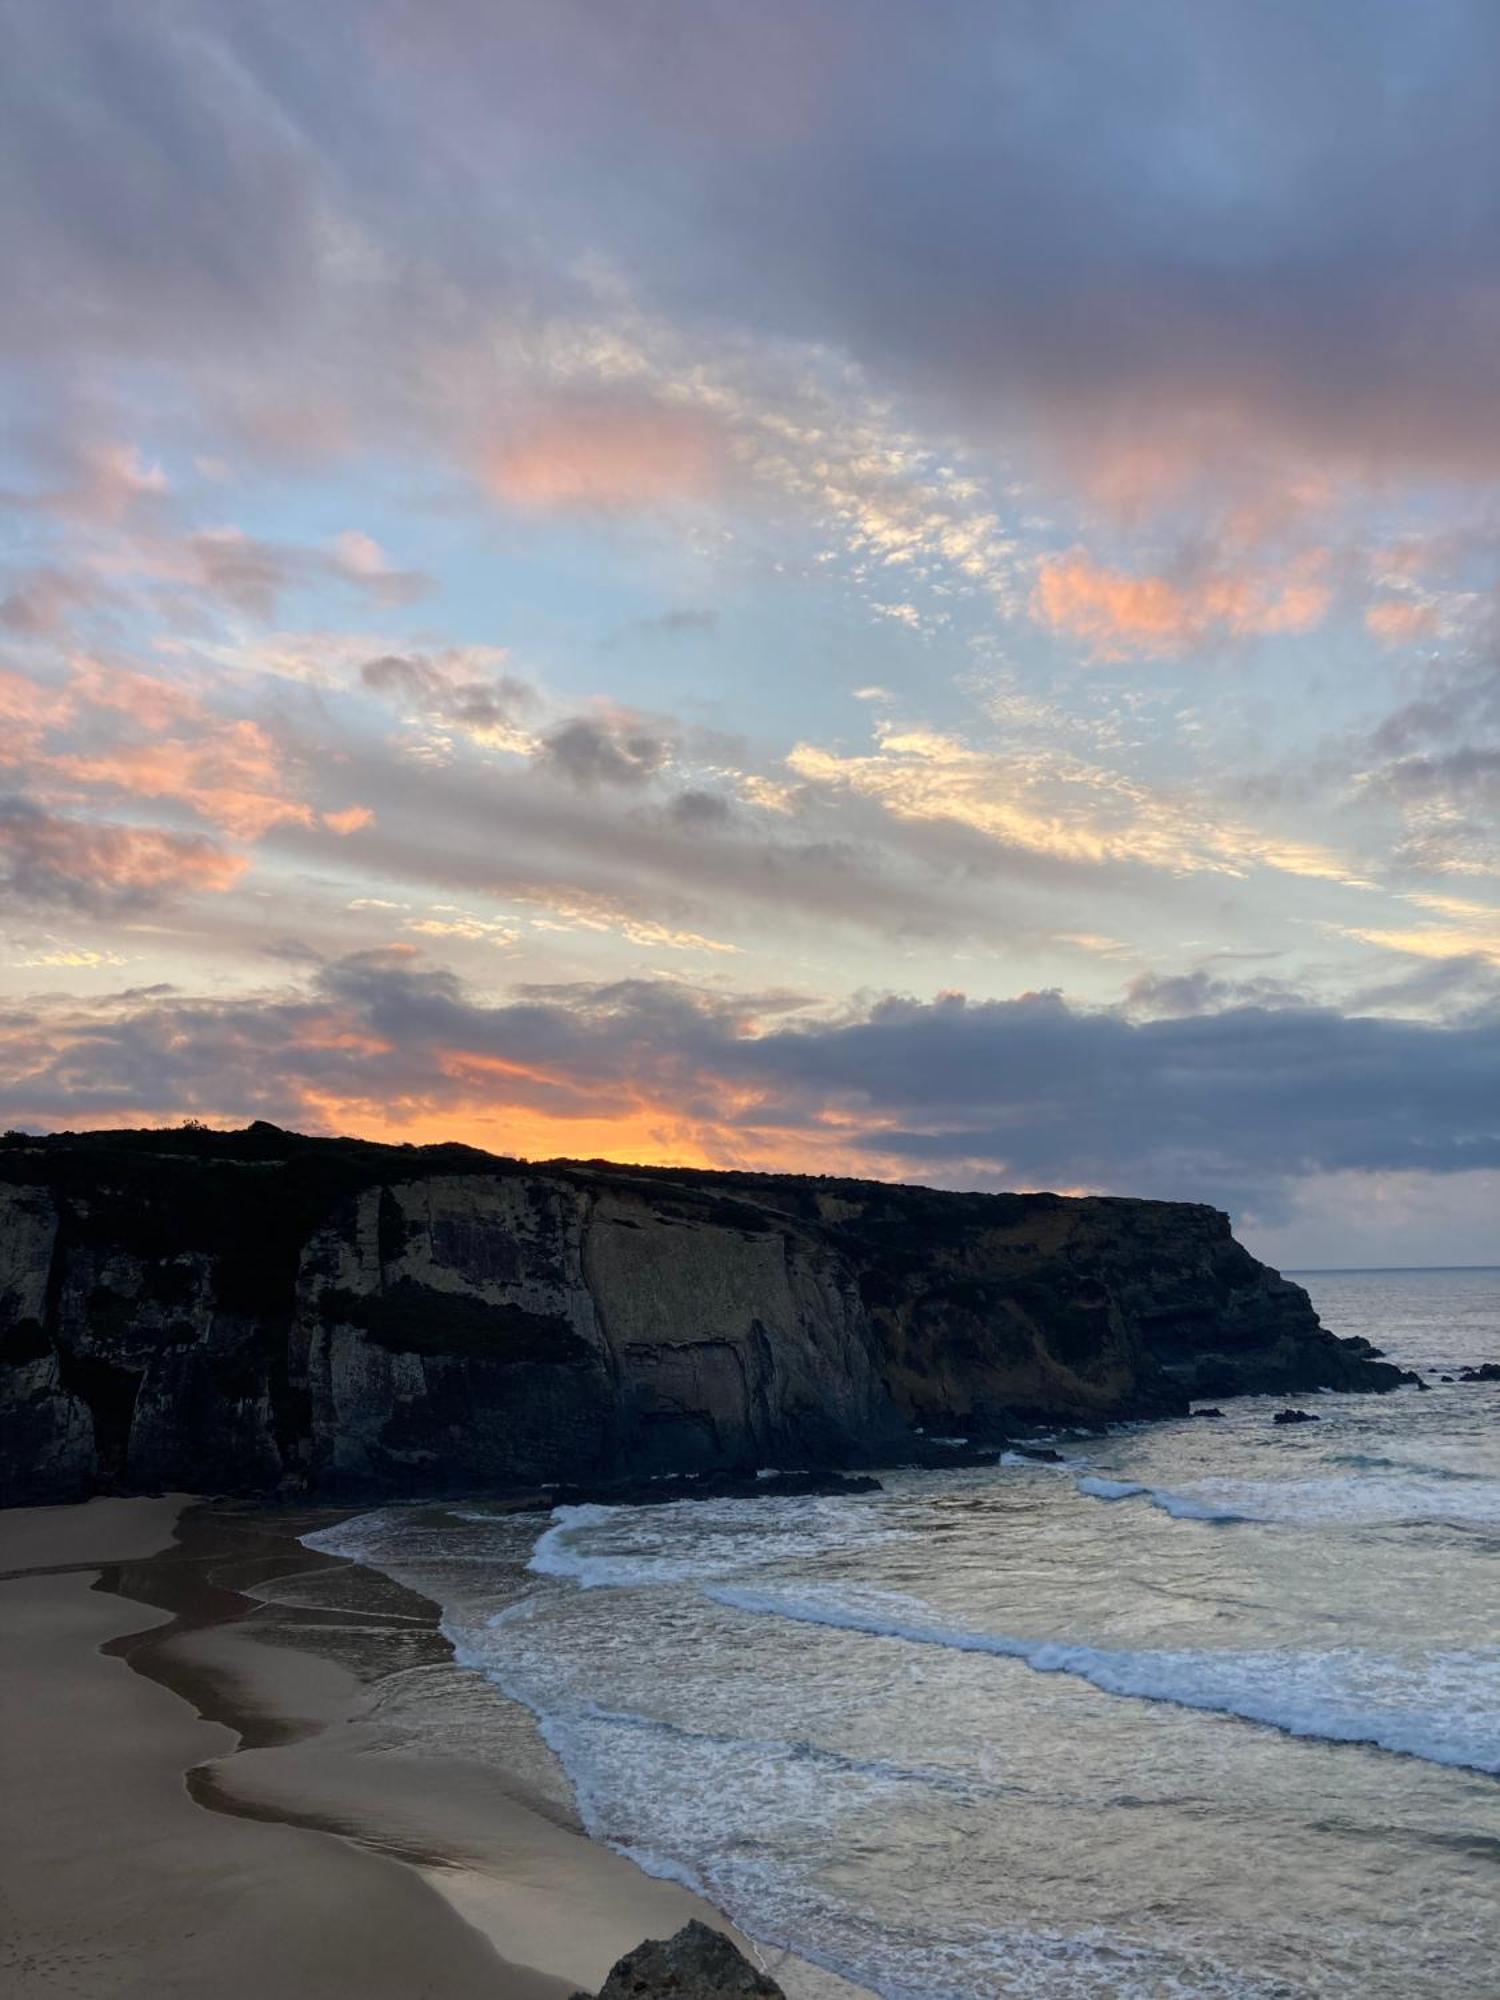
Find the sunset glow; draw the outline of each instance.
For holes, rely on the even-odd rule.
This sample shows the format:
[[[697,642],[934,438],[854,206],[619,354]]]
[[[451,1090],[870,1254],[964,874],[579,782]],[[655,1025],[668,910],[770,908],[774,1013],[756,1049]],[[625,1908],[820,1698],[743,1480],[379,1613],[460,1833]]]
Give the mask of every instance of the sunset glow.
[[[738,12],[383,0],[144,9],[111,4],[16,7],[1,90],[8,281],[0,477],[0,1119],[29,1128],[246,1118],[515,1153],[864,1173],[964,1186],[1086,1188],[1213,1200],[1278,1262],[1476,1261],[1493,1253],[1500,1194],[1500,706],[1494,643],[1500,429],[1491,183],[1498,160],[1481,9],[1315,9],[1249,37],[1219,8],[746,7]],[[1389,111],[1443,93],[1442,133]]]

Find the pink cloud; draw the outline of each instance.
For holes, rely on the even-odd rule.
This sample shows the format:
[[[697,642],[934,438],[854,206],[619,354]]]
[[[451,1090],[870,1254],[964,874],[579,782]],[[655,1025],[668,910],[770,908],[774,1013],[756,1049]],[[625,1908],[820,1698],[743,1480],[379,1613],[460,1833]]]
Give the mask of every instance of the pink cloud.
[[[375,815],[371,809],[362,805],[352,805],[342,810],[324,812],[321,816],[321,823],[328,829],[341,836],[348,836],[374,823]]]
[[[1097,659],[1118,659],[1133,653],[1177,654],[1195,644],[1222,637],[1235,638],[1306,632],[1322,621],[1331,594],[1325,578],[1326,552],[1316,549],[1284,565],[1262,568],[1223,566],[1179,579],[1159,574],[1138,575],[1097,564],[1086,549],[1079,547],[1042,563],[1032,601],[1033,616],[1054,629],[1084,639]]]
[[[1393,647],[1410,644],[1433,635],[1438,627],[1438,614],[1434,606],[1399,598],[1389,598],[1378,602],[1367,609],[1364,622],[1368,631],[1385,645]]]
[[[616,511],[711,498],[723,488],[729,468],[725,438],[716,424],[699,412],[659,403],[623,405],[600,400],[581,399],[557,404],[488,455],[482,468],[486,482],[503,501],[538,511],[576,509]]]
[[[0,674],[0,719],[10,724],[0,748],[0,764],[23,769],[32,783],[49,779],[95,788],[114,796],[175,801],[237,837],[256,839],[278,824],[314,825],[315,813],[294,791],[281,748],[265,727],[254,720],[225,718],[208,709],[195,693],[171,683],[87,658],[78,658],[66,690],[50,690],[16,674]],[[76,748],[55,744],[55,736],[63,727],[92,740]]]
[[[241,876],[247,865],[244,857],[228,852],[206,837],[112,823],[84,821],[28,807],[11,807],[0,815],[0,857],[9,890],[24,898],[72,903],[81,907],[106,908],[188,892],[224,892]]]

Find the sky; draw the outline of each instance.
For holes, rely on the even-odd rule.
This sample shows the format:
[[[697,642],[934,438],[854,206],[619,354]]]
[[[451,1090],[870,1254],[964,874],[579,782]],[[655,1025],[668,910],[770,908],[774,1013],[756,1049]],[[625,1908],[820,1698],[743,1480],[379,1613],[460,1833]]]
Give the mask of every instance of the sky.
[[[493,1150],[1206,1200],[1228,1210],[1251,1248],[1285,1266],[1500,1262],[1500,9],[1456,0],[931,0],[0,0],[0,1124],[28,1130],[249,1119],[412,1142],[458,1138]]]

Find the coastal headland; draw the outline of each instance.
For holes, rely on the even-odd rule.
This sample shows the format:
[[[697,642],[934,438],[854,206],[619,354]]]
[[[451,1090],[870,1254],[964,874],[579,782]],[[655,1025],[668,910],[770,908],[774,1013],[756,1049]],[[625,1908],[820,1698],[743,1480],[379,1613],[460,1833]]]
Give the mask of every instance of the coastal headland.
[[[1218,1210],[1195,1204],[1048,1194],[953,1193],[848,1179],[503,1159],[458,1146],[406,1147],[301,1136],[261,1123],[236,1132],[196,1128],[7,1137],[0,1145],[0,1503],[29,1504],[174,1489],[298,1500],[532,1493],[562,1484],[602,1492],[627,1479],[752,1477],[757,1470],[843,1470],[978,1451],[1035,1426],[1184,1414],[1193,1397],[1388,1389],[1412,1378],[1321,1326],[1305,1291],[1252,1258]]]

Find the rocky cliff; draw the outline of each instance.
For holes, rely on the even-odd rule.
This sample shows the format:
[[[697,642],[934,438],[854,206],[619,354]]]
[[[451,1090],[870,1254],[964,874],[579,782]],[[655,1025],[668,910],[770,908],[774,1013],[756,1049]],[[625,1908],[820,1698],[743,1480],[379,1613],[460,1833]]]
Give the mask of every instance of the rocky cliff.
[[[460,1147],[413,1148],[310,1139],[258,1124],[236,1134],[187,1129],[0,1141],[0,1503],[164,1487],[263,1494],[404,1495],[489,1491],[675,1472],[866,1465],[920,1454],[925,1436],[997,1437],[1023,1421],[1171,1414],[1196,1395],[1394,1387],[1398,1372],[1321,1328],[1305,1293],[1251,1258],[1209,1207],[1118,1199],[953,1194],[846,1180],[508,1161]]]

